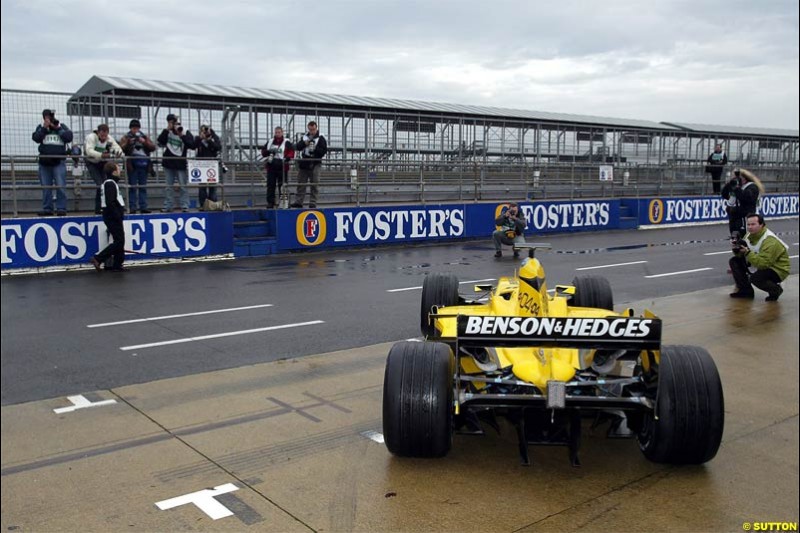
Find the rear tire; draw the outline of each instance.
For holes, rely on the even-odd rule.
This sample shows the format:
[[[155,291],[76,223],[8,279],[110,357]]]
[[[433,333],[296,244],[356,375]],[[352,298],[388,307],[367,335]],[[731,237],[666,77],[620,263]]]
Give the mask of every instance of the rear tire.
[[[429,322],[429,315],[433,306],[441,307],[457,305],[459,302],[458,287],[459,287],[458,279],[453,273],[430,273],[424,278],[421,301],[421,310],[420,323],[422,336],[432,338],[438,335],[438,331],[432,321]]]
[[[601,276],[578,276],[572,281],[575,288],[575,293],[568,303],[571,306],[597,308],[613,311],[613,293],[609,281],[605,278]]]
[[[410,457],[440,457],[447,454],[451,447],[453,428],[453,377],[454,365],[452,352],[448,345],[442,343],[414,342],[398,342],[390,349],[385,370],[383,396],[383,430],[385,443],[391,454]]]
[[[724,401],[721,383],[714,361],[705,349],[693,346],[670,346],[662,348],[658,373],[658,386],[656,412],[658,420],[651,414],[645,416],[639,438],[640,449],[649,460],[661,463],[684,464],[700,464],[711,460],[716,454],[720,445],[724,426]]]

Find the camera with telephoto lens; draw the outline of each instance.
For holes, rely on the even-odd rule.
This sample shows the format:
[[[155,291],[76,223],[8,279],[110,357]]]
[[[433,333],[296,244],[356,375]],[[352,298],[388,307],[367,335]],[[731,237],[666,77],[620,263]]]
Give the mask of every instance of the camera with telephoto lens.
[[[142,140],[145,135],[140,132],[133,133],[129,132],[125,135],[129,138],[129,142],[133,144],[134,148],[138,149],[142,149]]]
[[[748,247],[746,240],[742,239],[738,231],[731,232],[731,241],[732,251],[735,253],[739,253]]]

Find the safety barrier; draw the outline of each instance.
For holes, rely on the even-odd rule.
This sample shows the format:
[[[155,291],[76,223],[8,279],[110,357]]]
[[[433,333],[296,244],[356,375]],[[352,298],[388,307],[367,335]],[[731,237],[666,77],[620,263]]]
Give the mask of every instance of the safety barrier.
[[[131,261],[228,255],[244,256],[303,250],[319,250],[327,248],[451,241],[465,239],[488,238],[494,229],[494,220],[508,204],[494,203],[457,203],[425,205],[276,210],[242,210],[227,212],[134,215],[126,218],[126,250]],[[605,199],[520,202],[520,209],[527,221],[529,235],[702,223],[726,220],[723,201],[716,197],[652,197],[636,199]],[[4,219],[0,226],[3,273],[12,273],[19,270],[87,264],[91,255],[106,245],[108,240],[102,218],[94,217]],[[798,216],[798,193],[766,195],[760,199],[759,211],[769,218]]]

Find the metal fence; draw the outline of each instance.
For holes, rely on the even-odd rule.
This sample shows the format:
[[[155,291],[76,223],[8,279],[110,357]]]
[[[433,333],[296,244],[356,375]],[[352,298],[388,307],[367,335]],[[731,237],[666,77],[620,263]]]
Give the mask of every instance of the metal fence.
[[[670,195],[691,196],[711,193],[711,181],[702,164],[633,165],[626,164],[614,166],[614,181],[600,181],[600,163],[555,163],[540,165],[499,162],[490,163],[457,161],[405,162],[354,159],[345,161],[323,161],[318,206],[369,205],[389,203],[427,203],[500,200],[511,201],[551,199],[603,198]],[[41,210],[42,190],[38,176],[38,163],[33,156],[2,156],[0,171],[2,186],[2,214],[14,216],[34,213]],[[262,165],[239,161],[224,161],[229,171],[218,186],[218,198],[235,208],[266,206],[266,176]],[[73,212],[93,212],[96,186],[86,171],[82,159],[67,158],[67,208]],[[759,175],[768,192],[797,192],[800,188],[800,176],[796,165],[761,165],[752,169]],[[158,209],[163,203],[166,182],[160,158],[154,157],[154,175],[148,181],[149,208]],[[292,165],[283,188],[289,193],[291,204],[297,183],[297,169]],[[208,185],[188,185],[193,208],[197,208],[197,187]],[[119,165],[123,171],[122,188],[128,189],[124,171],[125,165]]]
[[[634,129],[611,125],[587,125],[516,119],[488,118],[470,115],[452,116],[404,112],[315,107],[300,103],[277,106],[260,103],[232,104],[189,95],[151,98],[120,95],[94,95],[74,97],[68,93],[2,90],[2,156],[31,155],[36,149],[30,138],[44,108],[52,109],[75,133],[75,143],[79,144],[99,123],[108,123],[112,137],[118,138],[126,132],[130,118],[140,118],[143,131],[154,138],[164,126],[167,113],[181,114],[184,126],[196,132],[200,124],[209,124],[219,132],[225,160],[256,163],[259,157],[259,147],[270,138],[274,127],[283,126],[288,136],[304,131],[307,121],[316,119],[329,144],[328,159],[344,162],[354,160],[420,163],[425,162],[464,162],[524,164],[599,162],[646,165],[684,164],[704,161],[716,143],[722,143],[730,161],[746,166],[768,164],[797,165],[800,152],[800,141],[796,138],[710,133],[700,134],[678,130]]]

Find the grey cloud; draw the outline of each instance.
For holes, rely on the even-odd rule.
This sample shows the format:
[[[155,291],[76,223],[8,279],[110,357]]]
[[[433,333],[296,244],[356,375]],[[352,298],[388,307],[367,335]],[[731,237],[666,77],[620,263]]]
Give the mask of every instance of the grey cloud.
[[[86,0],[64,4],[4,0],[2,7],[2,86],[73,91],[95,74],[425,100],[661,120],[678,120],[798,128],[798,7],[796,1],[755,2],[735,0],[646,2],[607,0],[601,3],[575,2],[374,1],[316,2],[308,15],[304,4],[263,2],[145,2],[139,10]],[[718,107],[727,111],[720,119]]]

